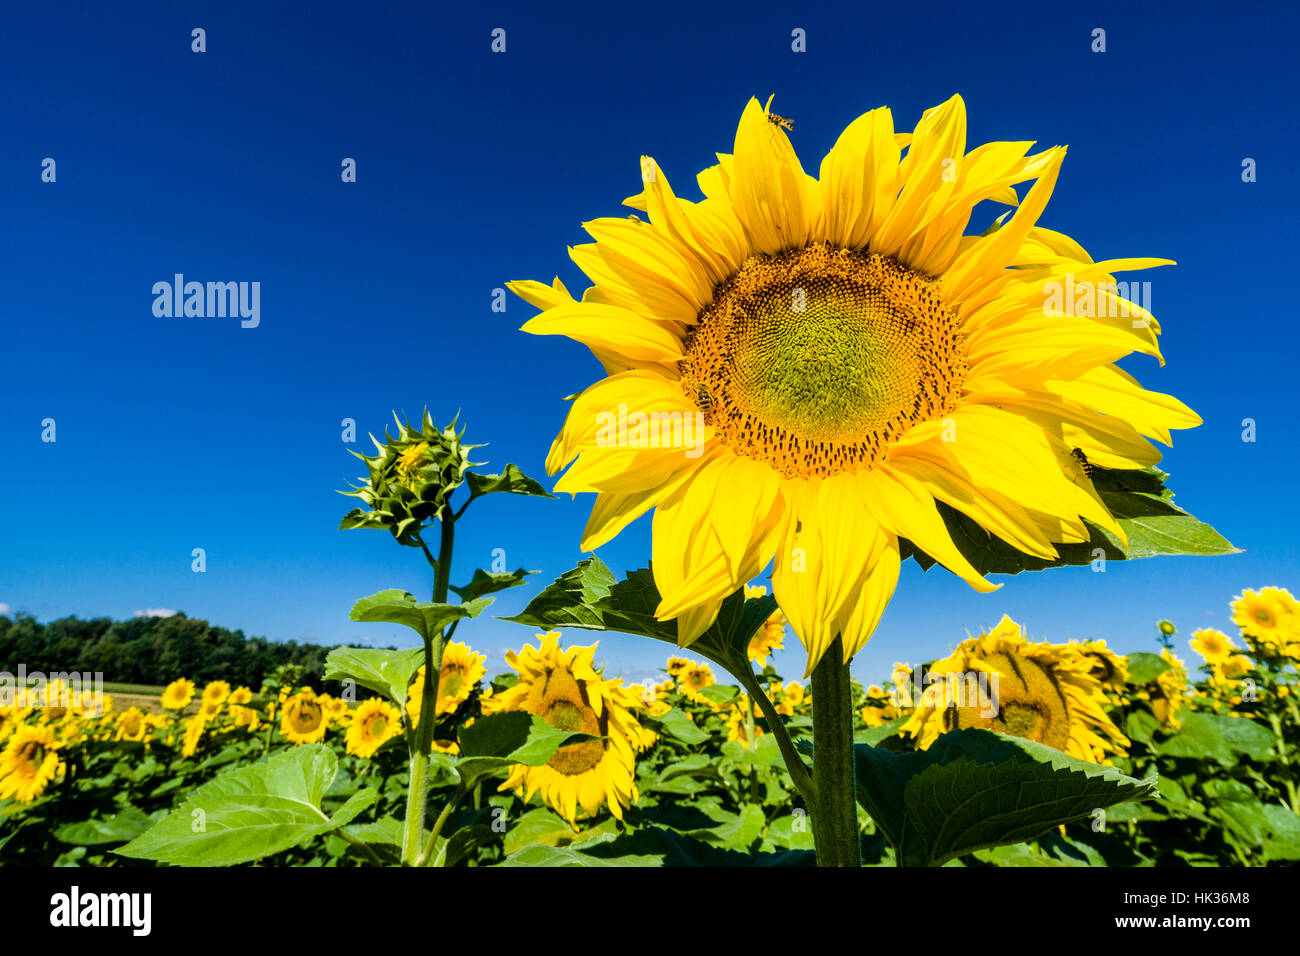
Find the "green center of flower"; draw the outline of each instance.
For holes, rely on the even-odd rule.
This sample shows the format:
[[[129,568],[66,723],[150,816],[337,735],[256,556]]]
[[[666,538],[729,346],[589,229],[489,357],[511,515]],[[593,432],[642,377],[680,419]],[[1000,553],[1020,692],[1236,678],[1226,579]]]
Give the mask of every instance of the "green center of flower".
[[[560,747],[548,762],[548,766],[567,776],[579,775],[590,770],[599,764],[604,755],[604,741],[593,740]],[[589,733],[595,736],[601,734],[599,722],[591,709],[566,699],[559,699],[551,702],[544,716],[551,726],[564,731]]]
[[[695,399],[721,441],[742,454],[764,460],[789,477],[832,474],[871,466],[883,453],[885,446],[915,423],[947,412],[966,373],[953,313],[940,302],[936,283],[883,256],[819,245],[775,255],[752,255],[734,276],[718,288],[691,335],[679,368],[686,393]]]

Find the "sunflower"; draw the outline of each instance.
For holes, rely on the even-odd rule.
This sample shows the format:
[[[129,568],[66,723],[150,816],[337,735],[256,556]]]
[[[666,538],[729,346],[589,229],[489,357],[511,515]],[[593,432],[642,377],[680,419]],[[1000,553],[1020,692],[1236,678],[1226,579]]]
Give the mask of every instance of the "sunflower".
[[[1188,703],[1189,682],[1184,662],[1166,647],[1161,653],[1161,658],[1170,666],[1153,681],[1136,690],[1135,697],[1148,702],[1154,715],[1165,728],[1176,729],[1182,725],[1178,714]]]
[[[139,742],[144,740],[154,726],[148,716],[135,705],[117,715],[115,725],[114,740]]]
[[[1214,665],[1220,664],[1233,654],[1237,649],[1229,636],[1215,629],[1206,628],[1193,632],[1189,645],[1209,664]]]
[[[250,704],[253,699],[253,693],[250,687],[242,686],[231,691],[228,699],[228,703],[233,706],[242,706]]]
[[[297,693],[286,698],[284,702],[281,720],[281,732],[292,742],[299,744],[316,743],[322,740],[330,722],[330,717],[322,703],[311,688],[304,688]]]
[[[665,670],[671,678],[676,679],[683,669],[693,666],[694,662],[688,659],[680,657],[673,656],[668,659],[665,666]]]
[[[197,751],[204,732],[208,725],[208,721],[201,712],[185,720],[182,742],[181,756],[187,758],[193,756]]]
[[[195,682],[184,678],[180,678],[167,685],[160,698],[161,706],[167,709],[179,711],[187,707],[194,697],[195,689]]]
[[[778,683],[772,686],[770,696],[774,701],[777,712],[785,716],[791,716],[809,699],[804,687],[797,682],[791,681],[783,687]]]
[[[456,642],[448,642],[444,649],[440,672],[440,679],[435,716],[440,717],[455,712],[486,674],[485,662],[486,656],[471,650],[468,645]],[[412,724],[418,723],[421,711],[425,680],[425,668],[421,666],[408,690],[407,709]]]
[[[518,674],[518,682],[499,695],[498,711],[523,711],[539,716],[555,727],[603,738],[560,747],[546,764],[538,767],[515,765],[500,790],[512,789],[527,801],[536,793],[575,827],[578,810],[591,817],[604,805],[621,821],[624,809],[638,798],[634,781],[635,751],[643,739],[633,712],[640,704],[634,693],[623,687],[620,679],[605,680],[592,666],[596,645],[560,650],[558,631],[539,635],[540,645],[507,652],[506,661]]]
[[[716,679],[708,665],[690,661],[687,666],[680,670],[676,676],[678,690],[688,699],[697,703],[703,703],[711,706],[711,702],[700,694],[701,690],[716,683]]]
[[[567,336],[589,347],[608,375],[576,397],[546,462],[560,492],[598,494],[581,545],[592,551],[653,508],[652,568],[659,592],[658,619],[676,619],[679,644],[688,646],[714,621],[723,600],[774,560],[774,595],[808,652],[808,671],[841,632],[845,661],[867,641],[896,585],[903,538],[984,592],[993,589],[955,545],[935,504],[942,501],[1025,554],[1056,559],[1058,544],[1090,541],[1086,520],[1124,540],[1124,533],[1095,490],[1085,462],[1109,468],[1143,469],[1161,458],[1147,438],[1169,443],[1169,429],[1196,426],[1201,420],[1178,400],[1145,390],[1114,362],[1135,350],[1159,358],[1158,325],[1146,310],[1119,296],[1111,272],[1172,264],[1159,258],[1095,261],[1071,238],[1038,225],[1065,156],[1064,146],[1029,154],[1030,142],[995,142],[967,151],[965,103],[956,96],[925,112],[912,134],[897,135],[888,108],[872,110],[851,123],[811,177],[767,109],[751,98],[739,121],[732,152],[697,177],[703,200],[679,199],[654,159],[642,157],[642,192],[624,202],[649,218],[596,218],[583,226],[595,241],[569,251],[593,285],[576,300],[560,282],[513,281],[511,290],[542,311],[523,331]],[[985,200],[1019,208],[980,234],[964,235],[974,207]],[[1012,187],[1034,181],[1022,199]]]
[[[376,697],[361,703],[353,713],[345,736],[347,752],[369,759],[386,741],[402,733],[400,712],[392,705]]]
[[[1129,742],[1105,713],[1106,700],[1101,684],[1078,654],[1067,646],[1027,642],[1019,625],[1006,616],[989,633],[962,642],[951,656],[930,666],[930,674],[947,675],[926,687],[920,704],[903,728],[917,738],[920,748],[928,748],[944,731],[974,727],[1032,739],[1089,762],[1100,762],[1109,754],[1123,755]]]
[[[756,704],[751,703],[749,697],[742,693],[738,698],[728,709],[727,724],[727,741],[739,741],[746,750],[751,749],[757,738],[764,735],[763,729],[755,724],[753,728],[754,734],[754,741],[750,740],[748,736],[749,723],[745,713],[747,706],[753,718],[758,718],[762,716]]]
[[[868,728],[877,727],[896,719],[901,715],[890,694],[878,685],[871,685],[866,692],[866,701],[858,713]]]
[[[1091,640],[1071,643],[1067,646],[1067,652],[1080,655],[1086,664],[1091,675],[1095,678],[1109,691],[1120,692],[1127,685],[1128,670],[1125,658],[1117,655],[1108,648],[1105,640]]]
[[[758,661],[759,667],[766,667],[768,654],[774,650],[782,650],[786,619],[783,613],[778,609],[771,614],[750,641],[748,648],[748,660]],[[767,593],[766,587],[746,585],[744,589],[746,599],[762,597]]]
[[[0,799],[15,799],[22,803],[29,803],[39,796],[57,773],[59,762],[57,751],[59,745],[53,728],[46,726],[23,725],[16,728],[0,755]]]
[[[1285,651],[1294,643],[1300,641],[1300,605],[1287,589],[1275,587],[1264,587],[1258,592],[1247,588],[1232,602],[1233,621],[1247,637],[1252,638],[1266,648]]]

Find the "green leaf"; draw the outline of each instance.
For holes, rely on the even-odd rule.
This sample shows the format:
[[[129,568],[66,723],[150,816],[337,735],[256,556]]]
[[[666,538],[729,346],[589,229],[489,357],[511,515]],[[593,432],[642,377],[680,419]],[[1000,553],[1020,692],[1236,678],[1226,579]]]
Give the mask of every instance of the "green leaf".
[[[1159,655],[1147,652],[1136,652],[1127,656],[1126,661],[1129,675],[1128,683],[1134,685],[1142,685],[1155,681],[1172,666]]]
[[[109,818],[89,820],[61,825],[54,832],[55,838],[64,843],[79,845],[94,845],[127,842],[145,832],[154,822],[152,818],[137,808],[128,806]]]
[[[116,852],[125,856],[187,866],[223,866],[249,862],[297,846],[347,823],[378,797],[376,790],[358,791],[330,818],[321,808],[321,800],[337,771],[338,759],[330,748],[320,745],[305,745],[277,754],[263,761],[229,770],[196,789],[183,803],[153,827]]]
[[[661,600],[650,568],[633,571],[619,582],[598,557],[593,556],[559,577],[528,604],[521,613],[505,620],[547,630],[569,628],[616,631],[648,637],[677,646],[676,620],[660,621],[654,617]],[[750,669],[747,652],[749,641],[778,606],[771,595],[746,600],[742,588],[725,599],[715,623],[691,644],[691,650],[733,673],[740,668]]]
[[[538,766],[546,763],[561,746],[599,738],[587,734],[557,729],[541,718],[519,710],[485,716],[459,729],[458,738],[461,755],[455,764],[462,780],[461,787],[467,790],[482,777],[515,764]]]
[[[1222,555],[1240,552],[1211,527],[1172,503],[1173,493],[1163,484],[1168,475],[1153,467],[1139,470],[1117,470],[1088,465],[1094,487],[1127,536],[1127,546],[1109,532],[1088,523],[1091,538],[1088,542],[1056,545],[1059,557],[1051,561],[1026,554],[984,529],[978,522],[945,503],[935,502],[953,541],[974,567],[982,573],[1014,573],[1070,565],[1088,565],[1096,558],[1095,551],[1100,549],[1108,560],[1123,560],[1165,555]],[[902,548],[926,570],[936,562],[907,541]]]
[[[880,748],[855,745],[858,799],[894,847],[901,865],[936,866],[976,850],[1031,840],[1058,825],[1090,817],[1094,810],[1156,794],[1154,777],[1139,781],[1110,768],[1082,761],[1032,741],[982,730],[966,729],[943,734],[928,750],[899,754]]]
[[[689,746],[695,746],[709,739],[710,735],[696,724],[687,714],[675,706],[656,718],[646,718],[648,722],[652,720],[657,721],[661,729],[666,733]]]
[[[409,686],[419,668],[424,662],[424,648],[401,650],[337,647],[328,653],[325,664],[324,679],[340,681],[350,679],[363,686],[384,695],[400,707],[404,707]]]
[[[477,568],[470,582],[462,587],[451,586],[450,590],[457,594],[463,601],[470,601],[483,596],[523,584],[526,576],[537,572],[520,568],[513,572],[489,573]]]
[[[484,598],[462,605],[456,605],[428,602],[420,603],[410,593],[397,589],[388,589],[357,601],[353,607],[350,616],[351,621],[395,623],[402,624],[414,630],[427,642],[444,627],[456,620],[474,616],[487,606],[484,601],[490,603],[490,599]]]
[[[467,473],[466,478],[471,494],[470,500],[491,493],[507,493],[549,498],[556,497],[547,492],[541,484],[525,475],[517,465],[512,463],[507,465],[501,474],[486,475],[474,472]]]
[[[1211,758],[1226,767],[1234,766],[1240,754],[1262,761],[1273,758],[1275,738],[1269,730],[1248,718],[1200,712],[1194,712],[1181,719],[1181,727],[1166,739],[1153,744],[1152,749],[1157,753],[1169,756],[1202,759]]]
[[[529,847],[507,858],[501,866],[600,866],[665,866],[684,867],[757,866],[761,867],[815,866],[815,854],[810,851],[788,851],[777,853],[747,853],[716,846],[673,831],[656,827],[643,827],[613,839],[594,842],[579,849],[536,846]]]

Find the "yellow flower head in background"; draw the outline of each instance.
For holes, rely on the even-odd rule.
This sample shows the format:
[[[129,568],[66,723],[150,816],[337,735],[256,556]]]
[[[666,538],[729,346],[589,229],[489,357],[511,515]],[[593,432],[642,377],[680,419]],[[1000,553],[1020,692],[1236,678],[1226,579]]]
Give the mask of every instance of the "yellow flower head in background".
[[[966,105],[958,95],[924,113],[912,134],[898,134],[888,107],[854,119],[811,176],[766,108],[751,98],[738,123],[733,150],[697,177],[703,200],[681,200],[654,159],[642,157],[642,192],[624,202],[649,218],[600,218],[584,224],[594,242],[570,248],[570,256],[593,284],[577,299],[559,282],[518,281],[509,288],[543,312],[522,327],[529,333],[565,335],[589,347],[608,375],[577,396],[546,460],[559,492],[598,494],[580,546],[593,551],[652,509],[652,563],[661,620],[675,619],[680,645],[689,645],[714,621],[724,599],[773,562],[774,595],[808,653],[807,674],[841,632],[846,661],[869,639],[897,583],[902,537],[983,592],[994,589],[956,547],[935,504],[942,501],[1028,555],[1055,559],[1058,544],[1089,541],[1088,522],[1125,538],[1073,451],[1102,468],[1144,469],[1161,458],[1148,439],[1169,443],[1169,430],[1199,425],[1201,419],[1175,398],[1147,391],[1114,363],[1135,350],[1159,359],[1158,324],[1144,309],[1116,295],[1112,272],[1170,264],[1154,257],[1095,261],[1071,238],[1038,225],[1066,154],[1060,145],[1029,155],[1030,142],[995,142],[967,151]],[[986,200],[1014,208],[995,227],[966,234],[973,208]],[[1081,284],[1098,290],[1091,304],[1050,292]],[[1012,187],[1033,182],[1022,198]]]
[[[138,742],[143,741],[153,728],[153,724],[145,713],[137,707],[133,706],[117,715],[115,723],[115,731],[113,740]]]
[[[1105,640],[1091,640],[1067,644],[1068,653],[1077,653],[1084,659],[1090,674],[1109,690],[1122,691],[1128,680],[1128,668],[1125,658],[1117,655],[1108,648]]]
[[[401,716],[396,707],[380,699],[373,698],[362,702],[354,711],[345,738],[347,752],[365,758],[371,757],[386,741],[402,733]]]
[[[184,732],[181,753],[182,757],[192,757],[197,751],[208,722],[201,710],[199,713],[187,719],[184,723]]]
[[[802,685],[792,680],[782,688],[780,684],[774,684],[769,695],[774,702],[777,712],[785,716],[793,716],[797,709],[810,699]]]
[[[868,727],[877,727],[896,719],[901,715],[891,695],[878,685],[871,685],[866,692],[866,701],[859,713],[859,715]]]
[[[1175,729],[1181,726],[1180,711],[1187,705],[1190,686],[1185,663],[1166,647],[1161,653],[1162,659],[1170,666],[1152,682],[1138,689],[1135,694],[1136,699],[1148,701],[1154,715],[1165,728]]]
[[[473,651],[468,645],[454,641],[446,643],[440,669],[440,680],[435,715],[439,717],[455,712],[486,674],[485,655]],[[407,709],[411,722],[418,723],[421,712],[425,680],[425,668],[421,666],[408,690]]]
[[[904,726],[925,750],[945,731],[970,727],[987,729],[1038,741],[1086,761],[1100,762],[1109,754],[1123,755],[1129,742],[1107,715],[1103,688],[1076,647],[1026,641],[1018,624],[1005,616],[990,633],[963,641],[951,656],[930,666],[930,673],[953,676],[938,680],[924,689],[921,703]]]
[[[24,725],[18,727],[8,739],[4,749],[0,754],[0,799],[14,799],[21,803],[30,803],[39,796],[57,773],[59,762],[57,751],[59,745],[53,727]]]
[[[1285,651],[1289,645],[1300,641],[1300,605],[1287,589],[1275,587],[1263,587],[1258,593],[1250,589],[1244,589],[1242,594],[1235,599],[1232,605],[1233,621],[1246,636],[1271,649]]]
[[[506,662],[519,674],[517,683],[497,696],[494,711],[523,711],[540,717],[557,728],[605,738],[560,747],[546,764],[538,767],[515,765],[500,790],[512,789],[527,801],[536,793],[575,827],[577,814],[594,815],[605,805],[618,820],[638,796],[634,781],[635,751],[644,739],[633,713],[640,703],[634,693],[623,687],[620,679],[605,680],[593,667],[596,645],[560,650],[558,631],[539,635],[540,646],[527,645],[520,652],[507,651]]]
[[[760,667],[765,667],[770,653],[775,650],[783,650],[783,643],[786,618],[778,608],[768,618],[751,639],[748,648],[748,659],[757,662]],[[765,586],[753,586],[746,584],[744,589],[746,599],[766,596],[767,590]]]
[[[288,697],[284,700],[281,718],[281,731],[290,741],[300,744],[316,743],[322,740],[330,723],[330,718],[323,704],[311,688],[304,688],[298,693]]]
[[[758,737],[763,736],[764,730],[756,724],[753,727],[753,740],[749,739],[748,733],[749,721],[746,716],[746,708],[748,708],[752,717],[757,718],[761,717],[761,713],[756,704],[752,703],[747,695],[743,693],[728,707],[727,722],[727,741],[739,741],[746,750],[752,749]]]
[[[716,679],[709,665],[690,661],[688,665],[680,670],[676,676],[678,690],[687,698],[698,703],[711,704],[709,700],[699,694],[701,690],[716,683]]]
[[[1190,646],[1211,665],[1220,664],[1233,654],[1236,648],[1229,636],[1215,629],[1207,628],[1193,632]]]
[[[220,705],[226,702],[232,693],[231,685],[222,679],[207,683],[201,693],[201,699],[204,704],[211,704]]]
[[[195,691],[195,682],[184,678],[180,678],[167,685],[160,697],[161,706],[170,710],[183,710],[193,699]]]

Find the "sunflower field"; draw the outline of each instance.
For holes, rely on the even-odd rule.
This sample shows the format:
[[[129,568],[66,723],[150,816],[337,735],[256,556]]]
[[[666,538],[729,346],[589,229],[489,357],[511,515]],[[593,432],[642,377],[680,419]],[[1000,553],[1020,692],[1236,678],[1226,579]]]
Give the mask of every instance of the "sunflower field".
[[[350,620],[407,627],[418,642],[410,650],[334,647],[325,663],[326,695],[300,685],[289,670],[258,689],[176,679],[151,705],[125,708],[56,682],[17,690],[0,724],[0,860],[49,864],[517,866],[1263,866],[1300,860],[1296,679],[1300,648],[1300,604],[1278,586],[1244,591],[1232,601],[1235,635],[1200,629],[1176,649],[1174,624],[1160,622],[1151,651],[1117,655],[1102,639],[1042,642],[1007,617],[937,661],[899,665],[865,688],[851,677],[851,662],[873,636],[909,560],[986,594],[1047,569],[1176,555],[1226,557],[1239,549],[1175,501],[1156,446],[1202,419],[1176,397],[1145,389],[1119,362],[1135,354],[1163,363],[1160,324],[1113,276],[1173,264],[1149,255],[1097,260],[1070,236],[1038,225],[1066,161],[1064,146],[1032,152],[1029,140],[967,147],[966,102],[954,95],[902,132],[885,106],[853,119],[811,175],[769,102],[745,104],[729,152],[696,176],[702,200],[682,199],[654,158],[642,156],[640,190],[623,201],[639,213],[585,222],[591,240],[568,251],[591,285],[575,297],[559,278],[505,284],[537,312],[522,331],[566,337],[588,348],[604,374],[573,396],[545,460],[551,491],[513,464],[487,474],[461,426],[395,417],[350,490],[339,530],[382,532],[420,568],[422,597],[394,587],[357,599]],[[505,657],[509,671],[489,676],[469,634],[501,591],[526,585],[533,570],[465,568],[456,534],[496,494],[552,499],[552,492],[595,496],[579,546],[592,553],[648,517],[649,562],[619,578],[594,554],[543,587],[511,621],[537,636]],[[636,687],[615,676],[573,631],[621,632],[666,645],[663,679]],[[778,674],[772,653],[794,635],[803,670]],[[968,233],[973,215],[991,204],[1005,211]]]
[[[1259,866],[1300,860],[1300,764],[1294,754],[1300,711],[1295,692],[1300,660],[1300,605],[1283,589],[1247,590],[1233,605],[1238,637],[1206,629],[1192,634],[1190,663],[1173,651],[1174,625],[1160,622],[1158,653],[1114,654],[1102,640],[1036,644],[1010,618],[917,671],[902,662],[876,685],[851,685],[859,778],[889,776],[911,761],[935,773],[963,764],[950,782],[969,788],[970,818],[942,843],[925,830],[923,799],[904,790],[902,816],[876,793],[859,795],[859,836],[864,865],[1065,866]],[[777,673],[770,658],[788,636],[780,611],[765,617],[746,648],[769,708],[691,656],[668,656],[660,683],[636,686],[602,676],[595,645],[562,647],[560,633],[548,631],[507,656],[511,671],[488,678],[481,654],[456,641],[444,648],[429,780],[430,866],[812,865],[816,858],[806,808],[785,767],[773,718],[797,741],[811,733],[813,700],[806,684]],[[293,687],[292,667],[256,691],[216,681],[200,688],[180,677],[146,706],[83,706],[53,683],[0,714],[0,862],[23,865],[131,866],[142,863],[361,866],[399,863],[410,774],[401,711],[378,694],[358,701]],[[1053,746],[1078,789],[1048,819],[1022,820],[1033,839],[1013,842],[980,829],[980,819],[999,806],[993,781],[1003,744],[1014,737],[1025,742],[1024,772],[1035,749]],[[998,674],[998,715],[956,705],[942,680],[920,679],[934,694],[916,693],[916,676],[954,672]],[[1151,780],[1158,775],[1159,797],[1104,807],[1090,780]],[[405,727],[418,725],[425,675],[416,669],[406,692]],[[967,727],[989,738],[944,748],[951,731]],[[556,747],[572,730],[587,738]],[[911,829],[927,848],[917,857]],[[527,754],[516,764],[499,752]]]

